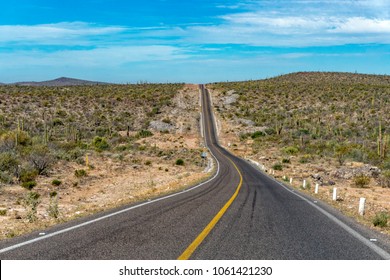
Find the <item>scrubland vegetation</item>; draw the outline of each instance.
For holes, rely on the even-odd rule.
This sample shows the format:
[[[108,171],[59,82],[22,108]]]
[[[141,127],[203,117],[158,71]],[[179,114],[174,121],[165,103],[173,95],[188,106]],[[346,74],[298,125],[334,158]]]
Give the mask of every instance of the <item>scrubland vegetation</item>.
[[[47,216],[55,219],[64,217],[61,212],[66,207],[61,205],[67,196],[71,196],[74,191],[92,188],[89,183],[122,176],[138,185],[139,176],[150,173],[141,188],[155,189],[160,181],[166,183],[186,174],[201,173],[204,168],[200,155],[201,151],[199,144],[196,140],[198,136],[197,117],[198,94],[196,90],[193,98],[188,96],[183,84],[137,84],[135,85],[98,85],[57,87],[8,85],[0,87],[0,195],[4,198],[0,205],[0,216],[32,223]],[[193,139],[190,145],[185,145],[189,134]],[[76,204],[81,202],[68,200],[68,204]],[[178,109],[178,103],[186,108]],[[99,192],[105,193],[104,187]],[[130,198],[135,195],[129,192]],[[46,208],[42,209],[44,203]]]
[[[387,188],[390,187],[390,76],[383,76],[340,73],[295,73],[270,79],[255,81],[217,83],[209,86],[216,100],[214,103],[216,111],[224,125],[225,136],[235,134],[236,138],[231,140],[234,150],[241,146],[245,154],[270,159],[265,154],[272,154],[272,164],[274,170],[290,172],[297,166],[311,174],[322,172],[329,180],[321,181],[321,185],[333,184],[330,174],[333,169],[341,168],[352,162],[366,164],[377,171],[367,174],[352,173],[352,182],[355,188],[366,188],[373,184]],[[327,162],[328,168],[318,167],[320,162]],[[390,209],[388,204],[386,211]]]

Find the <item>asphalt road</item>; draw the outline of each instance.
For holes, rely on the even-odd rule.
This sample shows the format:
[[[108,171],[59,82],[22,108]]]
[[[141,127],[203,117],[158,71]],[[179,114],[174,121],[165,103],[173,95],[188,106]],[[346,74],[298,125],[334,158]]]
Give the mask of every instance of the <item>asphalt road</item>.
[[[210,181],[189,190],[165,197],[124,207],[54,227],[41,233],[37,232],[20,237],[0,242],[0,259],[168,259],[390,259],[389,248],[389,240],[384,236],[363,227],[325,205],[280,184],[258,170],[247,162],[232,155],[219,146],[215,132],[213,117],[208,91],[201,84],[203,125],[207,145],[219,163],[217,173]]]

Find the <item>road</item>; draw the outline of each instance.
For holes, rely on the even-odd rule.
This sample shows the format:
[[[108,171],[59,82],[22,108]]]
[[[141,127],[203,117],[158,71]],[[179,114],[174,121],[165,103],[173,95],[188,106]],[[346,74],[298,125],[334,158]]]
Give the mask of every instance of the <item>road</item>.
[[[153,259],[300,259],[390,259],[388,239],[382,235],[364,228],[326,205],[321,203],[280,184],[245,161],[232,155],[219,145],[214,126],[213,114],[208,91],[201,84],[203,126],[206,143],[219,165],[216,175],[204,184],[182,192],[150,201],[142,202],[50,228],[42,234],[37,232],[20,237],[0,242],[0,259]]]

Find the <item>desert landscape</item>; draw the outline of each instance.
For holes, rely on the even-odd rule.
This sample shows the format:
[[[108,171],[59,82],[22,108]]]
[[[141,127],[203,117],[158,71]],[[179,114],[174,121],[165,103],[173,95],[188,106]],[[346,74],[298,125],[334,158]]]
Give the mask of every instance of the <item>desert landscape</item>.
[[[145,200],[183,189],[208,178],[212,172],[212,164],[207,160],[201,158],[201,153],[205,151],[199,131],[199,93],[197,85],[168,85],[109,85],[51,86],[12,85],[0,87],[2,99],[7,101],[0,101],[0,159],[1,173],[0,194],[1,200],[0,205],[1,239],[14,237],[35,230],[42,230],[52,225],[131,203]]]
[[[221,144],[235,154],[258,163],[264,171],[287,184],[292,180],[291,185],[339,209],[344,213],[371,227],[386,233],[390,233],[387,223],[390,209],[390,175],[388,117],[389,107],[390,81],[388,76],[365,75],[341,73],[294,73],[289,75],[264,80],[233,83],[218,83],[210,85],[220,136]],[[366,198],[365,214],[361,216],[358,212],[360,198]],[[337,199],[333,201],[333,190],[337,187]],[[320,184],[318,194],[314,194],[316,184]],[[306,183],[305,189],[303,185],[304,179]]]

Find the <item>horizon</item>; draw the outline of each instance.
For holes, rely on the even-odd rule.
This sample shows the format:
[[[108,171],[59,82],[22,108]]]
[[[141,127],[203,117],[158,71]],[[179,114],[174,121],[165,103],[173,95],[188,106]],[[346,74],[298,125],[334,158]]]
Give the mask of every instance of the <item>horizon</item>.
[[[87,80],[76,77],[70,77],[62,76],[47,80],[39,80],[41,81],[34,80],[16,81],[8,83],[1,82],[0,80],[0,84],[5,85],[15,85],[23,83],[41,83],[50,82],[62,79],[81,81],[92,83],[101,83],[102,85],[107,84],[119,85],[134,84],[171,84],[187,84],[191,85],[208,84],[218,83],[233,82],[231,83],[237,82],[260,81],[270,79],[274,79],[280,77],[296,74],[318,73],[325,74],[341,74],[358,75],[375,76],[379,76],[390,77],[390,74],[375,74],[354,72],[324,71],[299,71],[295,72],[292,72],[273,76],[255,79],[241,80],[214,81],[206,83],[189,83],[184,81],[168,82],[155,82],[143,81],[129,82],[121,83],[109,82],[102,80]]]
[[[231,0],[197,0],[189,2],[174,0],[151,0],[146,3],[118,0],[114,3],[103,0],[70,1],[54,3],[48,0],[27,1],[22,0],[15,3],[5,2],[0,12],[0,78],[2,83],[13,83],[23,81],[46,81],[61,77],[75,77],[79,79],[123,84],[144,81],[151,83],[181,83],[204,84],[219,81],[239,81],[264,79],[296,72],[339,72],[384,75],[390,75],[390,2],[381,0],[347,0],[343,1],[329,0],[293,0],[289,1]]]

